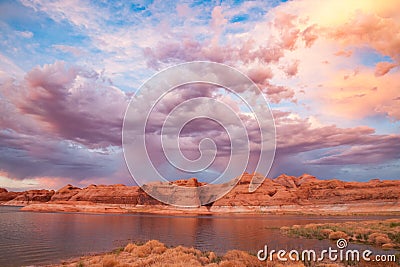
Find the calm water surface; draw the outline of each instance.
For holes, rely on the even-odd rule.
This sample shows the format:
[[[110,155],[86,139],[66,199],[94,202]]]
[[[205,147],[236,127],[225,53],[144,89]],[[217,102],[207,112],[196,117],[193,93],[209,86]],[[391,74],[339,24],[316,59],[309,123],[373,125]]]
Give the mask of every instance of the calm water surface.
[[[126,215],[112,214],[102,215],[71,213],[47,213],[21,212],[18,207],[0,206],[0,267],[21,266],[54,263],[60,262],[60,260],[95,252],[105,252],[124,245],[130,241],[146,241],[152,239],[156,239],[168,245],[174,246],[179,245],[192,246],[201,250],[210,250],[222,253],[232,249],[238,249],[252,252],[256,252],[267,244],[272,249],[323,249],[335,245],[328,241],[302,239],[286,237],[280,234],[279,227],[299,224],[350,221],[372,219],[385,219],[390,217],[379,216],[345,216],[337,217],[273,215],[264,216],[250,215],[214,216],[174,216],[139,214]],[[365,249],[369,247],[361,245],[351,245]]]

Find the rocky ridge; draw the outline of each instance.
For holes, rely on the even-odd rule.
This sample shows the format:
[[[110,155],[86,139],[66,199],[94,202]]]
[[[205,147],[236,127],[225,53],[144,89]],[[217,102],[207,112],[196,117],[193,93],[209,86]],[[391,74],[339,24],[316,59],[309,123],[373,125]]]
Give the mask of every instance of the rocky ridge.
[[[296,177],[283,174],[274,179],[266,178],[255,192],[249,192],[249,185],[255,174],[249,174],[245,173],[234,188],[223,197],[208,205],[194,210],[200,212],[281,212],[311,211],[324,212],[372,212],[377,211],[400,212],[400,180],[387,180],[383,181],[376,179],[366,182],[348,182],[337,180],[320,180],[313,176],[306,174]],[[31,190],[23,192],[9,192],[4,189],[0,189],[0,202],[5,205],[19,205],[26,206],[24,210],[31,210],[42,211],[51,210],[55,211],[62,210],[64,206],[71,205],[65,211],[79,211],[83,210],[94,212],[127,212],[148,211],[164,209],[170,212],[180,209],[165,205],[150,196],[139,187],[118,184],[114,185],[91,185],[85,188],[80,188],[68,185],[56,191],[52,190]],[[198,182],[196,178],[181,180],[169,183],[175,185],[200,188],[205,183]],[[109,207],[100,209],[92,208],[101,205]],[[193,199],[194,203],[200,203],[198,199]]]

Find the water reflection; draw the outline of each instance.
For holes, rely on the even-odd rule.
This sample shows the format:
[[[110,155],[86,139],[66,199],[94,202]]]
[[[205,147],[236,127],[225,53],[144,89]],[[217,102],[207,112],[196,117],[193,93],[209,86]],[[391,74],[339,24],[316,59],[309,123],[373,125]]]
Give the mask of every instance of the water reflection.
[[[321,222],[330,222],[371,219],[383,219],[387,217],[326,217],[302,216],[168,216],[141,214],[129,215],[105,215],[62,213],[43,213],[21,212],[15,207],[0,207],[0,266],[17,266],[35,264],[53,263],[63,259],[93,252],[100,252],[107,251],[131,241],[146,241],[150,239],[157,239],[170,246],[182,245],[195,247],[202,250],[210,250],[222,253],[232,249],[237,249],[254,252],[262,248],[266,243],[272,249],[323,249],[330,245],[329,241],[299,239],[282,236],[278,230],[280,226]]]

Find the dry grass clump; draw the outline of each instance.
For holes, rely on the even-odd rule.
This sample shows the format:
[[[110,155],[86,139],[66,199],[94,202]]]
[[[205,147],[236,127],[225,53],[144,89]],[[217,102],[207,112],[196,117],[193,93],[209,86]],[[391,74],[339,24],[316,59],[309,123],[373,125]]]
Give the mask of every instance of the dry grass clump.
[[[348,235],[344,232],[340,231],[333,231],[329,234],[328,238],[331,240],[346,239],[348,239]]]
[[[372,233],[371,235],[370,233],[368,240],[369,242],[377,245],[381,245],[386,244],[391,242],[391,241],[387,234],[379,233]]]
[[[310,238],[336,240],[342,238],[344,238],[350,241],[358,243],[371,244],[387,249],[395,248],[400,248],[400,219],[390,219],[383,221],[366,221],[356,222],[334,223],[319,224],[297,225],[290,227],[281,227],[282,232],[291,236]]]
[[[323,239],[330,238],[330,234],[334,232],[332,229],[322,229],[321,231],[321,235],[325,238]]]
[[[263,266],[262,262],[257,259],[257,257],[250,255],[247,253],[242,251],[236,250],[232,250],[230,251],[229,251],[224,255],[220,264],[220,266],[228,267],[229,266]]]
[[[126,251],[137,257],[142,258],[146,257],[152,254],[161,254],[165,252],[167,248],[166,248],[164,244],[156,240],[151,240],[141,246],[128,244],[125,248],[124,251]]]
[[[105,255],[103,258],[102,263],[103,267],[114,267],[118,265],[118,261],[116,260],[116,256],[114,255]]]
[[[129,243],[129,244],[125,246],[124,251],[130,253],[139,246],[133,243]]]

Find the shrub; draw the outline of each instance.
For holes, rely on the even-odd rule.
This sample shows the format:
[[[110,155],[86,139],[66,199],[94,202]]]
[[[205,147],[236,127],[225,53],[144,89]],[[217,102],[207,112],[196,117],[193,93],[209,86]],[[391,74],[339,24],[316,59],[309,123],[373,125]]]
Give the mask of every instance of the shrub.
[[[125,253],[126,252],[127,252],[131,253],[137,246],[136,244],[130,243],[124,248]]]
[[[105,255],[102,261],[103,267],[113,267],[117,265],[118,263],[114,255]]]
[[[247,253],[242,251],[236,250],[231,250],[226,253],[223,257],[224,260],[235,262],[236,265],[233,266],[262,266],[262,264],[258,259],[257,257],[250,255]]]
[[[400,232],[396,232],[398,233],[388,233],[388,235],[392,241],[398,244],[400,244]]]
[[[321,235],[325,238],[329,238],[330,234],[335,231],[331,230],[333,229],[322,229],[321,231]]]
[[[387,234],[380,233],[371,233],[368,238],[368,242],[379,245],[382,245],[386,243],[390,243],[391,241]]]
[[[124,247],[120,247],[115,249],[114,248],[113,253],[119,255],[123,250],[124,252]]]
[[[384,249],[392,249],[396,246],[394,244],[390,243],[385,243],[387,244],[383,244],[382,247]]]
[[[337,240],[342,238],[347,239],[348,239],[348,235],[345,233],[341,231],[334,231],[336,232],[331,232],[329,235],[329,239],[332,240]]]
[[[391,240],[386,236],[388,235],[382,236],[384,235],[380,236],[379,236],[375,238],[375,244],[380,245],[381,245],[391,242]]]
[[[392,228],[400,226],[400,222],[391,222],[389,226]]]

